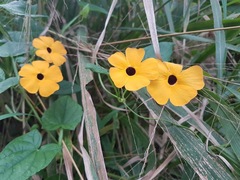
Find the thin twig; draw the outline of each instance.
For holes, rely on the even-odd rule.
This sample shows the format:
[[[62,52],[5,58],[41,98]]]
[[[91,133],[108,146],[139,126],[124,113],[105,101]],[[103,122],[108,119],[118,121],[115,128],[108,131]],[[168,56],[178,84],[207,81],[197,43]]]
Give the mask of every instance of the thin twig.
[[[36,94],[37,98],[44,110],[45,112],[47,109],[42,100],[36,92]]]
[[[230,27],[216,28],[211,29],[197,30],[193,31],[181,32],[172,33],[168,34],[158,35],[158,38],[169,37],[177,36],[182,35],[191,34],[207,32],[211,32],[225,30],[239,29],[240,27],[240,26],[234,26]],[[102,43],[101,46],[111,45],[125,43],[137,41],[152,39],[151,38],[150,36],[147,36],[143,37],[137,38],[125,40],[112,42]]]
[[[46,25],[44,30],[41,32],[40,36],[42,36],[46,34],[49,29],[51,25],[53,20],[56,13],[56,8],[55,10],[56,2],[57,1],[52,1],[50,6],[49,4],[49,9],[51,13],[50,14],[49,19],[47,25]]]
[[[82,157],[83,156],[81,152],[76,148],[78,147],[75,147],[72,143],[72,147],[77,153],[78,154]]]
[[[154,179],[157,175],[159,175],[162,170],[174,159],[176,155],[176,151],[174,149],[174,152],[173,150],[165,160],[162,164],[161,162],[161,164],[150,177],[143,177],[143,179],[141,180],[150,180]]]
[[[198,117],[189,109],[187,108],[189,107],[183,106],[181,107],[191,116],[194,121],[195,119],[195,121],[199,128],[206,137],[208,137],[211,132],[210,132]],[[220,145],[218,141],[213,137],[215,136],[211,136],[210,138],[209,136],[210,141],[215,145]]]
[[[64,148],[65,148],[68,155],[73,164],[73,165],[75,168],[78,174],[81,179],[81,180],[85,180],[84,179],[81,174],[72,156],[71,155],[71,154],[68,149],[63,139],[62,142]]]
[[[151,138],[148,146],[144,154],[144,163],[142,167],[141,171],[139,175],[139,179],[140,178],[144,171],[145,165],[146,167],[147,160],[149,153],[150,148],[154,138],[157,126],[159,125],[158,123],[160,119],[165,106],[162,107],[164,108],[162,108],[159,116],[156,120],[156,125],[155,125],[153,130],[151,134]]]

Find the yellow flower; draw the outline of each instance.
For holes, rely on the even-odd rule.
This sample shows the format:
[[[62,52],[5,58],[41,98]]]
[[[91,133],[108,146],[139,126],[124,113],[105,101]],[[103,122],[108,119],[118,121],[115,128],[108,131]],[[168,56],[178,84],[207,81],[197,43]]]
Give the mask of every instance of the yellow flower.
[[[142,61],[143,58],[145,53],[144,49],[140,48],[141,49],[131,48],[127,48],[125,52],[126,56],[121,52],[117,52],[112,55],[108,58],[109,63],[115,67],[111,67],[109,71],[110,77],[114,83],[116,87],[121,88],[122,88],[124,85],[127,90],[132,91],[136,91],[150,84],[150,80],[153,80],[158,78],[159,74],[158,65],[158,61],[160,61],[153,58],[146,59],[145,61]]]
[[[165,66],[163,65],[158,66],[160,67],[160,75],[158,79],[151,81],[150,85],[148,87],[147,85],[147,90],[152,97],[158,104],[163,105],[167,103],[169,99],[172,104],[176,106],[182,106],[186,104],[191,100],[197,95],[197,90],[201,90],[204,86],[203,75],[203,71],[201,67],[199,66],[193,66],[185,70],[182,70],[182,65],[166,62],[164,62]]]
[[[38,37],[40,38],[35,38],[32,43],[35,48],[37,48],[36,55],[42,58],[50,63],[52,63],[58,66],[62,65],[66,60],[66,59],[64,56],[67,52],[63,45],[60,41],[54,41],[54,39],[50,37],[42,36]]]
[[[59,67],[55,65],[49,66],[49,63],[45,61],[33,61],[32,64],[26,64],[20,69],[19,74],[21,76],[20,82],[21,86],[25,89],[30,93],[35,93],[38,91],[41,96],[46,97],[50,96],[52,94],[59,89],[59,85],[56,83],[63,80],[63,77]]]

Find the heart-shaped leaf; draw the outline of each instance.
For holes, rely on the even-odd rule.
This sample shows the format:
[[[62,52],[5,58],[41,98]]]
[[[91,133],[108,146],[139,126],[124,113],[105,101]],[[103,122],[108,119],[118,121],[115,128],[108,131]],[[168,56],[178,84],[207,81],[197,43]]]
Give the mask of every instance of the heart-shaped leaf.
[[[79,104],[74,101],[68,96],[63,96],[53,103],[51,107],[47,110],[45,112],[43,115],[42,120],[42,125],[44,129],[49,130],[56,130],[60,128],[65,129],[74,130],[76,127],[78,123],[80,123],[82,115],[82,108]]]
[[[56,144],[48,144],[43,146],[39,149],[42,139],[41,135],[36,129],[30,132],[15,139],[8,144],[3,150],[0,154],[0,179],[13,180],[24,180],[35,174],[39,171],[46,167],[52,160],[61,150],[60,146]]]

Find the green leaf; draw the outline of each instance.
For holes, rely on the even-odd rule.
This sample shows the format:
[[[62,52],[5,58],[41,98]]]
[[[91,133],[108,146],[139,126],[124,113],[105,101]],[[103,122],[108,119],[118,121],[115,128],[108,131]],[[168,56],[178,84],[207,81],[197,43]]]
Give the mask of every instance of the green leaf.
[[[0,25],[0,31],[4,38],[9,39],[7,40],[11,40],[11,38],[9,34],[9,33],[1,23]]]
[[[4,71],[0,68],[0,81],[1,83],[4,79],[5,81],[5,75]]]
[[[89,13],[89,4],[86,4],[80,12],[80,14],[82,17],[83,18],[87,18],[87,17]]]
[[[213,23],[214,25],[213,20],[207,20],[209,21],[204,21],[198,22],[200,21],[194,22],[190,22],[190,24],[188,26],[187,31],[191,31],[202,30],[210,29],[214,28]],[[227,27],[238,26],[240,22],[240,18],[237,18],[233,19],[223,19],[222,22],[224,27]]]
[[[160,51],[162,58],[163,61],[170,61],[173,51],[173,45],[175,45],[171,42],[161,42],[159,43],[160,47]],[[156,58],[153,48],[153,47],[154,46],[150,45],[144,48],[145,50],[145,54],[144,59],[151,58]]]
[[[93,72],[100,73],[100,74],[104,74],[108,75],[109,74],[107,69],[104,68],[98,65],[97,65],[90,63],[86,63],[85,68],[88,69],[89,69]]]
[[[17,15],[23,15],[23,16],[27,15],[27,6],[28,6],[26,2],[22,1],[12,1],[12,2],[5,4],[1,4],[0,7],[8,11],[12,14]],[[31,7],[31,11],[32,13],[36,13],[37,7],[37,5],[32,5]]]
[[[17,56],[25,53],[27,49],[27,47],[26,49],[27,43],[23,42],[7,42],[1,46],[0,47],[0,57],[6,57]]]
[[[15,139],[8,144],[3,150],[0,154],[0,179],[9,180],[24,180],[35,174],[39,171],[47,166],[61,149],[60,145],[54,144],[48,144],[43,146],[39,149],[42,139],[41,135],[36,129],[30,132]]]
[[[104,9],[100,7],[93,4],[88,3],[81,1],[79,1],[79,5],[83,7],[84,7],[88,6],[88,11],[90,11],[102,13],[107,15],[108,13],[109,12]]]
[[[0,93],[4,92],[4,91],[13,86],[19,83],[17,82],[19,81],[17,77],[12,77],[10,78],[9,78],[1,82],[0,83]]]
[[[60,89],[53,94],[64,95],[71,94],[75,93],[80,92],[80,86],[68,81],[62,80],[64,81],[62,81],[59,83]]]
[[[238,99],[240,100],[240,96],[239,87],[238,85],[229,85],[224,87],[233,95]]]
[[[190,63],[193,65],[197,63],[200,63],[206,60],[207,58],[208,57],[214,54],[212,53],[215,53],[215,44],[211,44],[211,45],[207,47],[200,53],[197,52],[195,56],[193,58]]]
[[[44,129],[49,130],[56,130],[60,128],[65,129],[73,130],[76,128],[77,124],[81,122],[82,118],[81,118],[83,113],[82,111],[82,107],[74,101],[68,96],[64,96],[62,97],[61,97],[53,103],[49,109],[44,112],[42,119],[42,125]]]

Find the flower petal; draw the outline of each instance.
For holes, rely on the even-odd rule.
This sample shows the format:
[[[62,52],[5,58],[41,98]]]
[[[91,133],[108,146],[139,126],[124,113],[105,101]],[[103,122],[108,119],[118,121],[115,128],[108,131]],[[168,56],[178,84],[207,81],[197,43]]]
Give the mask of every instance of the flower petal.
[[[37,56],[38,56],[42,58],[50,63],[52,63],[52,61],[50,55],[47,51],[48,50],[44,49],[42,50],[38,50],[35,52]]]
[[[51,61],[54,65],[61,66],[66,60],[67,59],[63,56],[57,53],[51,53],[50,56]]]
[[[63,45],[60,41],[55,41],[51,46],[52,51],[59,54],[64,55],[66,55],[67,52]]]
[[[108,58],[108,60],[111,65],[116,67],[120,69],[125,69],[131,65],[127,62],[125,55],[121,52],[117,52],[113,54]]]
[[[170,72],[172,72],[169,74],[172,74],[176,76],[178,76],[182,71],[183,66],[179,64],[172,63],[168,62],[164,62],[167,67],[169,71]]]
[[[168,101],[169,97],[170,99],[171,90],[170,86],[167,83],[167,81],[161,78],[159,78],[159,79],[151,81],[150,85],[147,86],[147,90],[148,92],[157,103],[161,105],[165,105]]]
[[[34,38],[36,39],[33,39],[32,45],[34,45],[32,46],[38,49],[46,49],[47,47],[47,46],[43,41],[38,38]]]
[[[53,65],[51,66],[47,69],[47,70],[44,75],[44,79],[46,80],[50,80],[55,82],[59,82],[63,80],[63,78],[60,68],[57,66]]]
[[[158,61],[160,61],[153,58],[149,58],[149,59],[144,60],[138,68],[136,68],[136,71],[137,75],[140,75],[145,77],[149,79],[149,80],[153,80],[158,78],[159,76],[159,74]]]
[[[39,39],[41,39],[46,45],[50,46],[54,43],[54,39],[52,37],[44,36],[40,36]]]
[[[33,60],[32,65],[38,73],[42,73],[43,74],[47,71],[49,67],[49,63],[45,61],[37,60],[38,61],[34,61]]]
[[[20,81],[20,85],[26,90],[30,93],[36,93],[38,91],[39,87],[39,80],[35,77],[28,77],[26,78],[21,78]]]
[[[197,90],[199,90],[203,88],[205,84],[204,85],[203,75],[203,71],[201,67],[199,66],[193,66],[187,69],[182,71],[181,75],[179,77],[179,83],[183,85],[187,85],[192,87],[193,88]]]
[[[110,77],[114,83],[117,88],[122,88],[126,83],[128,79],[128,77],[125,71],[126,70],[122,70],[117,68],[112,67],[111,69],[110,67],[109,73]]]
[[[150,80],[147,78],[143,76],[133,75],[135,76],[129,76],[127,81],[125,85],[125,88],[129,91],[136,91],[144,87],[145,87],[150,84]]]
[[[177,85],[171,88],[170,100],[173,105],[177,106],[181,106],[185,105],[197,95],[197,90],[196,90],[190,86],[182,85]]]
[[[47,97],[51,95],[56,91],[59,89],[59,85],[55,82],[50,80],[42,80],[39,85],[39,94],[44,97]]]
[[[35,48],[40,49],[46,49],[46,48],[51,46],[54,42],[54,39],[50,37],[42,36],[38,37],[40,38],[36,38],[32,41],[34,42],[32,43]]]
[[[138,48],[127,48],[125,52],[126,54],[126,58],[128,62],[129,62],[132,67],[135,67],[140,65],[141,61],[142,61],[145,54],[145,50],[142,48],[136,49]]]
[[[30,64],[26,64],[23,66],[22,67],[19,72],[19,75],[24,77],[27,76],[25,77],[30,76],[36,76],[37,72],[38,73],[34,67]]]

